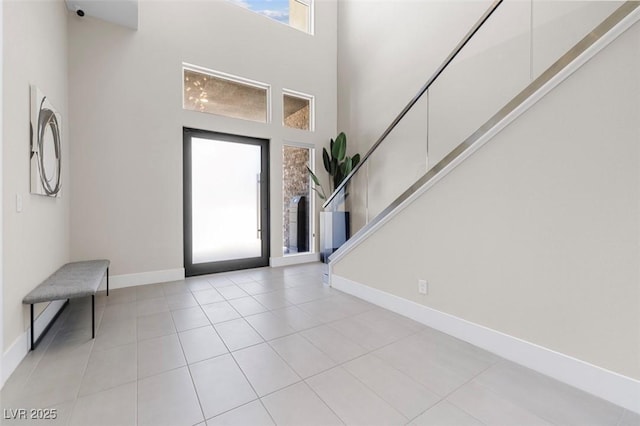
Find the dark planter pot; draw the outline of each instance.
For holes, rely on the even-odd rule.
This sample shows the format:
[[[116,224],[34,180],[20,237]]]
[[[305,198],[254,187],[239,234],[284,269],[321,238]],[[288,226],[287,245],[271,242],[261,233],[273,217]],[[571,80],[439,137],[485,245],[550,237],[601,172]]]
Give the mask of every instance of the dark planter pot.
[[[338,211],[336,212],[320,212],[320,249],[321,261],[325,263],[329,262],[329,256],[333,253],[350,238],[350,229],[349,212]]]

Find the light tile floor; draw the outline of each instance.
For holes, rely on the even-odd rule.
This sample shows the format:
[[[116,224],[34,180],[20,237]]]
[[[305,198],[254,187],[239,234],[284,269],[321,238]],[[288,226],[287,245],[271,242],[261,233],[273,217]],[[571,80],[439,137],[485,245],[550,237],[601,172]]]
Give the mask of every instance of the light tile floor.
[[[29,424],[28,420],[7,420],[19,408],[56,409],[57,419],[32,421],[39,425],[209,425],[501,425],[602,425],[621,426],[640,425],[640,416],[507,361],[471,345],[323,285],[319,263],[285,268],[266,268],[206,276],[166,283],[117,290],[97,298],[98,332],[95,340],[90,339],[90,305],[88,299],[73,300],[34,352],[30,352],[0,392],[0,404],[3,409],[2,424]]]

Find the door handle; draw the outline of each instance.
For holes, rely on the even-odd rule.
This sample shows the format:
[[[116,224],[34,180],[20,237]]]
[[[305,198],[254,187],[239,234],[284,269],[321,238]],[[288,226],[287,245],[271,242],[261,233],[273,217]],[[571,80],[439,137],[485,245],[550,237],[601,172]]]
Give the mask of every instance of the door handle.
[[[257,238],[261,240],[261,174],[259,173],[256,175],[257,189]]]

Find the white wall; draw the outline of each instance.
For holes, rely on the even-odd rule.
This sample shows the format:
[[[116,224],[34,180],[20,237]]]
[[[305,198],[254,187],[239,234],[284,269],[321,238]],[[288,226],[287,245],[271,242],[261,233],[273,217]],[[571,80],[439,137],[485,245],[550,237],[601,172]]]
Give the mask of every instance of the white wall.
[[[69,260],[69,208],[71,195],[69,173],[69,117],[67,103],[67,12],[63,1],[4,1],[3,30],[4,47],[3,58],[3,171],[3,294],[4,350],[8,349],[24,332],[28,326],[28,309],[21,303],[24,296],[50,274]],[[59,199],[30,194],[29,128],[30,114],[30,84],[38,86],[62,115],[63,152],[62,195]],[[16,193],[23,197],[23,210],[20,214],[16,210]]]
[[[320,147],[336,134],[336,4],[332,1],[317,1],[315,11],[315,35],[311,36],[225,1],[141,2],[139,30],[133,31],[89,18],[69,17],[70,112],[72,148],[71,161],[74,175],[71,236],[72,258],[77,259],[104,257],[112,260],[111,272],[116,275],[183,268],[182,166],[182,126],[270,139],[271,195],[271,257],[282,257],[282,226],[281,149],[284,141],[304,142]],[[270,84],[272,88],[272,123],[264,124],[182,110],[182,62],[190,63]],[[282,128],[282,88],[315,95],[316,131],[310,132]]]
[[[634,379],[640,379],[640,203],[640,129],[637,124],[640,113],[640,24],[635,25],[450,174],[332,267],[335,274],[550,349]],[[417,293],[417,279],[427,279],[430,285],[427,297]]]

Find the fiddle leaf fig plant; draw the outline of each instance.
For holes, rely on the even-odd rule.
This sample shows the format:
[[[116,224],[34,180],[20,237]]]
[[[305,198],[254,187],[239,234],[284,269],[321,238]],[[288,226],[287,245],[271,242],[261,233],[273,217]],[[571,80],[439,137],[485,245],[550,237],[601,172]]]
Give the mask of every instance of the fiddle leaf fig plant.
[[[323,147],[323,164],[325,169],[329,175],[331,186],[331,192],[333,192],[351,172],[360,161],[360,154],[356,154],[352,157],[346,156],[347,146],[346,134],[342,131],[335,140],[331,139],[330,144],[329,151]],[[327,195],[319,180],[307,165],[307,168],[315,186],[313,188],[321,199],[326,199]]]

